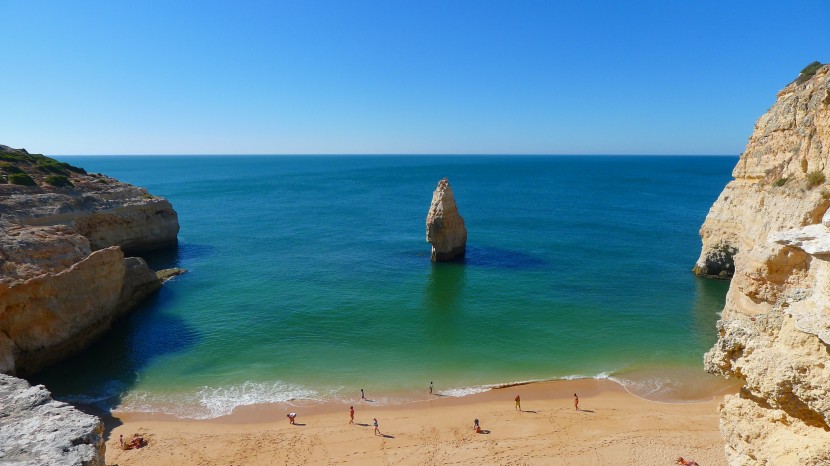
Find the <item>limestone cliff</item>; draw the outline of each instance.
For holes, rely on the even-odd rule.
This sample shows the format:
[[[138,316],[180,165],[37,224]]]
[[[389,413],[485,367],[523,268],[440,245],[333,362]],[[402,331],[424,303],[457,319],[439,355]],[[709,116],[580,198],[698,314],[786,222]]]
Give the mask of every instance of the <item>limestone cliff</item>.
[[[465,255],[467,234],[463,219],[458,212],[453,193],[448,181],[446,178],[439,181],[432,198],[426,221],[426,241],[432,244],[431,261],[448,261]]]
[[[102,335],[115,319],[132,309],[142,300],[159,288],[161,281],[141,258],[125,258],[124,251],[142,251],[175,244],[178,227],[177,215],[167,200],[151,195],[144,190],[101,175],[89,175],[82,169],[22,150],[0,146],[0,372],[25,375],[79,352]]]
[[[745,150],[733,172],[733,178],[712,207],[701,230],[703,249],[694,271],[702,275],[732,278],[721,319],[718,323],[719,340],[704,358],[707,371],[744,381],[740,394],[726,397],[721,409],[721,431],[725,439],[727,457],[731,465],[830,464],[830,212],[830,192],[826,180],[830,173],[830,64],[818,68],[812,76],[803,76],[780,91],[776,103],[758,121]]]
[[[50,393],[41,385],[33,387],[23,380],[0,373],[0,404],[3,408],[0,414],[0,463],[23,466],[59,465],[72,466],[104,466],[105,449],[103,423],[97,417],[85,414],[65,403],[52,400]]]

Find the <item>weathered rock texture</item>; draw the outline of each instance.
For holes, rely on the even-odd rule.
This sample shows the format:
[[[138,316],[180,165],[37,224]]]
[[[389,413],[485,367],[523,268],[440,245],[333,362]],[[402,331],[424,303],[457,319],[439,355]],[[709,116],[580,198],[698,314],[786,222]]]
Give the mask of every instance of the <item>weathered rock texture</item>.
[[[177,215],[167,200],[148,194],[146,190],[100,175],[88,175],[81,169],[60,163],[50,158],[0,146],[0,173],[4,173],[0,187],[0,372],[22,375],[29,374],[78,352],[99,338],[113,322],[159,288],[161,281],[141,258],[124,258],[124,251],[142,251],[175,244],[178,227]],[[20,173],[28,174],[32,186],[4,183]]]
[[[105,448],[103,436],[104,427],[100,419],[94,416],[85,414],[65,403],[53,400],[49,392],[41,385],[32,387],[25,381],[11,376],[0,374],[0,451],[0,463],[22,466],[61,465],[71,466],[75,465],[104,466]]]
[[[727,457],[731,465],[809,465],[830,464],[830,217],[830,191],[825,179],[830,176],[830,65],[823,66],[812,78],[788,85],[778,95],[777,103],[757,121],[753,135],[733,172],[734,180],[729,183],[712,207],[701,230],[704,248],[694,270],[703,275],[732,277],[722,317],[718,324],[719,340],[705,356],[705,368],[710,372],[743,380],[744,385],[739,395],[727,396],[721,408],[721,431],[725,439]]]
[[[432,244],[432,250],[431,257],[432,261],[448,261],[464,256],[466,251],[467,232],[462,218],[458,212],[453,193],[448,181],[445,177],[444,179],[440,180],[434,193],[426,221],[426,241]]]

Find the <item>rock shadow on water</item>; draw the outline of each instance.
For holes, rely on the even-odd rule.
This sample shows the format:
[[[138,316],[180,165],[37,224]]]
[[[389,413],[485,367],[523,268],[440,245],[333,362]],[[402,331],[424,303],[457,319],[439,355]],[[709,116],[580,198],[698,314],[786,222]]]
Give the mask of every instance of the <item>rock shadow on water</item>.
[[[159,270],[171,268],[183,268],[185,263],[212,255],[214,253],[215,247],[211,245],[187,243],[180,242],[176,245],[171,247],[144,253],[140,256],[147,262],[149,267],[154,270]]]
[[[468,244],[466,250],[465,256],[453,262],[472,267],[521,270],[536,270],[544,268],[547,264],[542,258],[521,251],[490,246],[472,245]]]
[[[694,277],[695,291],[695,296],[692,308],[692,319],[690,331],[695,340],[703,342],[706,351],[717,340],[716,323],[724,307],[729,286],[729,282],[720,280],[714,280],[701,277]]]
[[[466,285],[466,270],[463,264],[459,262],[440,262],[431,264],[431,269],[424,295],[424,305],[426,312],[425,320],[427,332],[431,340],[437,343],[445,343],[453,341],[457,336],[460,329],[460,315],[463,311],[463,296]]]
[[[79,354],[46,369],[28,378],[32,384],[44,384],[52,393],[54,399],[71,403],[85,411],[102,417],[107,424],[114,421],[109,412],[121,403],[123,395],[137,383],[140,373],[160,357],[184,352],[192,348],[199,340],[198,332],[179,317],[162,312],[175,298],[174,291],[164,286],[160,291],[151,297],[111,329],[104,337]]]

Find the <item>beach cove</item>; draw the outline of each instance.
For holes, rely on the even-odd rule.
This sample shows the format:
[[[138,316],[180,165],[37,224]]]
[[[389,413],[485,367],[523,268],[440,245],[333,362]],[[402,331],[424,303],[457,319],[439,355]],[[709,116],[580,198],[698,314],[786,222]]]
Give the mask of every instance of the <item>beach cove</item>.
[[[706,400],[723,387],[719,378],[703,374],[700,356],[715,342],[714,327],[728,283],[697,278],[689,271],[701,245],[696,231],[728,176],[734,157],[372,157],[79,157],[66,160],[144,187],[173,201],[181,221],[178,249],[145,257],[152,268],[182,267],[190,272],[173,280],[120,326],[83,354],[39,374],[33,382],[46,384],[58,399],[127,412],[166,413],[189,419],[219,418],[242,406],[305,399],[320,402],[347,402],[363,387],[385,406],[420,400],[429,381],[435,381],[445,394],[457,397],[516,382],[584,378],[612,378],[640,397],[662,401]],[[432,265],[423,222],[436,181],[449,176],[470,234],[465,260]]]
[[[243,407],[230,415],[203,421],[177,419],[172,416],[117,412],[108,421],[107,464],[133,465],[178,464],[185,465],[214,464],[240,465],[277,464],[540,464],[594,465],[598,464],[649,465],[671,465],[679,455],[705,466],[727,465],[718,426],[717,407],[722,396],[696,403],[659,403],[636,398],[614,382],[603,380],[577,380],[526,384],[502,388],[460,398],[434,396],[429,400],[391,406],[373,406],[373,402],[354,401],[356,424],[349,424],[348,404],[297,402]],[[123,451],[118,444],[119,434],[128,439],[137,432],[149,442],[145,448]],[[290,425],[285,418],[287,412],[297,412],[296,425]],[[377,417],[382,437],[373,434],[372,419]],[[580,394],[580,411],[573,409],[573,392]],[[473,418],[481,420],[482,434],[473,432]],[[516,410],[513,398],[520,393],[522,412]]]

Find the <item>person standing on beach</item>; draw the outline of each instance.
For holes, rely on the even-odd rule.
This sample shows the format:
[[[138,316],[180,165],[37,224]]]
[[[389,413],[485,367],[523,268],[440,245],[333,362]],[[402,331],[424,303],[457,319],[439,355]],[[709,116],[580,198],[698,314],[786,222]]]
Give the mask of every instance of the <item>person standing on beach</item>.
[[[349,409],[350,415],[350,419],[349,424],[353,424],[354,418],[354,410],[353,406],[350,406],[350,411]]]
[[[380,431],[379,430],[379,424],[377,418],[373,418],[374,428],[374,434],[377,435],[381,435]]]
[[[429,387],[429,394],[430,396],[433,395],[433,383],[431,380]]]
[[[292,412],[287,415],[288,419],[290,424],[295,424],[295,419],[297,415],[297,414]]]
[[[361,393],[361,400],[364,401],[365,401],[365,396],[364,391],[361,387],[360,391]]]
[[[516,410],[521,411],[521,400],[519,395],[518,394],[515,398],[515,400]]]
[[[575,410],[579,410],[578,403],[579,405],[579,399],[576,393],[574,393],[574,402]]]

